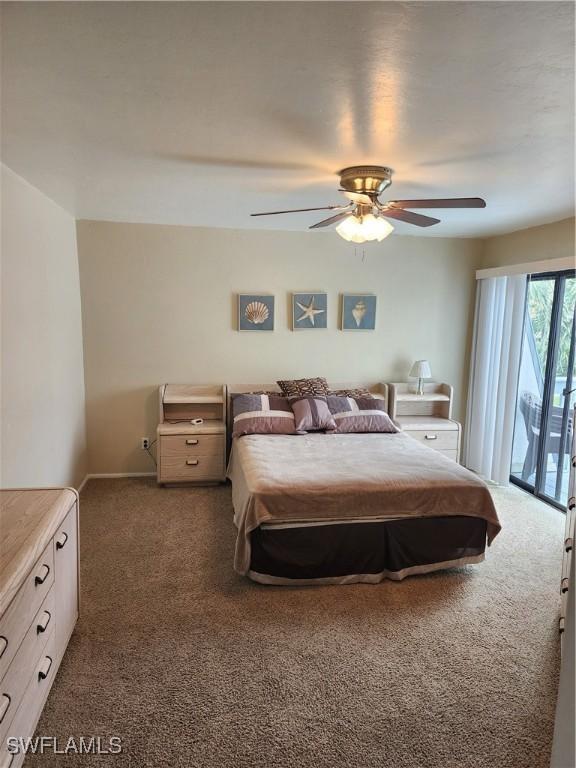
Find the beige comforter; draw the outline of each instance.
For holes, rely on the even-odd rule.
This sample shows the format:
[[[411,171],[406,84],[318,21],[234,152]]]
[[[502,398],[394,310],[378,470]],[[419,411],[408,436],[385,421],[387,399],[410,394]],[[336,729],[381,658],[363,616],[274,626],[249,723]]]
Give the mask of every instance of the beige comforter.
[[[402,433],[394,434],[310,434],[302,436],[264,435],[245,436],[234,440],[228,471],[233,487],[234,520],[238,531],[234,567],[240,573],[247,573],[250,563],[250,532],[263,523],[299,522],[417,517],[453,516],[457,515],[481,517],[487,521],[487,535],[489,545],[501,528],[488,488],[484,482],[464,467]]]

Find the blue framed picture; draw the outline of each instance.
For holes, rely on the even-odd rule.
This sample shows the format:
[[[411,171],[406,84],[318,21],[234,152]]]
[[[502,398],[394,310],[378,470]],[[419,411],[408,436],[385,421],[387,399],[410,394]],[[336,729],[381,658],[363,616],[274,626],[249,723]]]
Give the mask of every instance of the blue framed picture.
[[[376,319],[376,307],[377,299],[376,295],[370,294],[352,294],[346,293],[342,295],[342,330],[347,331],[369,331],[375,329]]]
[[[323,292],[292,293],[292,330],[319,329],[327,329],[327,294]]]
[[[238,294],[238,331],[274,331],[274,296],[269,294]]]

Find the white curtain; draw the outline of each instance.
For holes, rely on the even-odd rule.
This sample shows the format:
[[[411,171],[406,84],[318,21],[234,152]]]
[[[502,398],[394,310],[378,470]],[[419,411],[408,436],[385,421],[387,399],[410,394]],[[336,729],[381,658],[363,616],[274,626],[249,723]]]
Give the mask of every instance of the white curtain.
[[[515,275],[482,279],[478,281],[466,428],[464,459],[466,466],[489,480],[506,485],[509,480],[524,318],[527,282],[527,275]]]

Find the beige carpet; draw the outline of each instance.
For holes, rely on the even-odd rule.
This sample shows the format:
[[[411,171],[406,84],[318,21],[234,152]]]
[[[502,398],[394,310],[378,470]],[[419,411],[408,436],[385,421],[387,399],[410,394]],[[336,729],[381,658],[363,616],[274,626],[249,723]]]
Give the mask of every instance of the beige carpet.
[[[119,756],[30,756],[26,766],[181,766],[219,768],[548,768],[559,660],[557,626],[563,515],[515,489],[493,492],[504,528],[482,565],[383,584],[294,588],[257,586],[231,571],[234,539],[229,488],[158,489],[151,479],[91,480],[81,498],[82,614],[37,731],[45,736],[122,736],[125,751]]]

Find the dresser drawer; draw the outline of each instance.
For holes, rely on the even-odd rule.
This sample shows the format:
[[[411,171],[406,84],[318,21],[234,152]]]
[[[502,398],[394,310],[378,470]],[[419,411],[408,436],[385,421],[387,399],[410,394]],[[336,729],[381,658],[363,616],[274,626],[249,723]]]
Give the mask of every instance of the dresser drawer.
[[[207,456],[201,455],[166,458],[161,457],[161,467],[160,482],[166,483],[188,481],[221,480],[224,476],[224,457],[223,452]]]
[[[53,633],[55,624],[54,609],[54,590],[52,587],[35,616],[20,646],[0,684],[0,740],[3,739],[23,697],[26,687],[47,643],[48,637]]]
[[[57,657],[59,660],[64,652],[78,616],[78,586],[78,553],[77,530],[77,507],[75,503],[70,511],[54,536],[55,590],[56,626],[56,649]]]
[[[443,451],[448,450],[458,451],[458,439],[459,435],[458,430],[435,430],[405,430],[406,433],[423,444],[427,445],[432,448]]]
[[[9,740],[26,739],[32,737],[40,715],[44,705],[57,670],[57,665],[55,657],[55,634],[54,629],[48,638],[42,651],[34,666],[30,678],[26,681],[27,685],[20,704],[7,731],[5,736],[2,740],[0,750],[0,766],[4,767],[3,759],[10,768],[19,768],[24,761],[24,755],[20,752],[11,757],[7,747],[13,743]]]
[[[178,457],[213,456],[218,455],[223,456],[225,444],[223,435],[219,434],[215,435],[209,434],[190,434],[188,435],[180,435],[162,436],[160,439],[160,450],[163,458]]]
[[[51,540],[23,583],[6,611],[0,620],[0,680],[4,677],[11,661],[14,657],[22,640],[27,632],[34,615],[39,609],[54,581],[54,566],[53,545]]]

